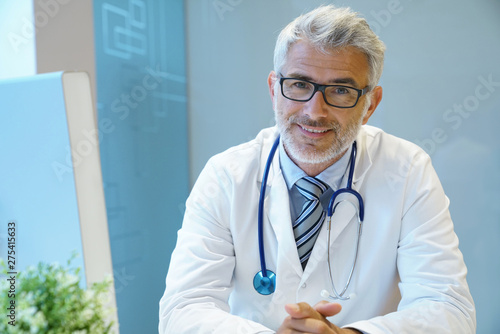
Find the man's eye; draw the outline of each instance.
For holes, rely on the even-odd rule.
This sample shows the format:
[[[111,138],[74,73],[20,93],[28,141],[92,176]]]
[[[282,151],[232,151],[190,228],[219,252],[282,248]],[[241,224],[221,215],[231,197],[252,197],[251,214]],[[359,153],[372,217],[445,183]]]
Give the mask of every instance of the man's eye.
[[[349,94],[350,92],[350,90],[344,87],[337,87],[334,89],[334,93],[338,95],[342,95]]]
[[[293,87],[296,88],[300,89],[304,89],[308,88],[308,84],[306,82],[300,81],[295,81],[297,82],[293,83]]]

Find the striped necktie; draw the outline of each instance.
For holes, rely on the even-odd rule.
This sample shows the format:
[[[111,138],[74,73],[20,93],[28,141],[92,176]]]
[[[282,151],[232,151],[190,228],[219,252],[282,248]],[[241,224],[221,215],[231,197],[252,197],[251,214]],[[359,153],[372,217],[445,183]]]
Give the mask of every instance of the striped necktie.
[[[293,224],[293,229],[299,257],[303,268],[305,267],[310,256],[321,226],[325,218],[326,214],[320,202],[321,195],[327,190],[328,186],[320,180],[307,176],[298,180],[295,185],[300,193],[304,196],[306,200],[298,217]]]

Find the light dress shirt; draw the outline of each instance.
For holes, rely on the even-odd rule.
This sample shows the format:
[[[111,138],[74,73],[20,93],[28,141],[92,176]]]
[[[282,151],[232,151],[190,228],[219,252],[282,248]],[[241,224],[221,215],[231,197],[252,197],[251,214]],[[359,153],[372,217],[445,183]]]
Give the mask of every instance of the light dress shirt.
[[[290,201],[290,210],[292,222],[300,215],[305,199],[294,185],[296,181],[308,175],[304,171],[299,168],[289,157],[284,148],[282,139],[280,140],[279,149],[279,156],[280,166],[288,189]],[[352,148],[352,144],[344,155],[339,160],[315,177],[330,186],[320,198],[324,210],[327,210],[330,199],[334,191],[338,190],[344,177],[348,172],[350,156]]]

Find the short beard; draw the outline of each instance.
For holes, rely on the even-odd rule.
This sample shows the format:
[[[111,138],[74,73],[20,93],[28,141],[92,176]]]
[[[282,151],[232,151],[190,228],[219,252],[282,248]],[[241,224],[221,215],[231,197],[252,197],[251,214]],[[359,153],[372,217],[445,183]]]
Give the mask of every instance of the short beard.
[[[279,111],[275,104],[275,119],[285,148],[291,159],[299,163],[310,164],[321,164],[330,161],[334,161],[348,149],[355,139],[362,125],[363,116],[357,122],[349,123],[346,128],[342,129],[341,125],[337,121],[325,122],[312,121],[308,116],[299,116],[293,115],[286,120],[280,119]],[[296,123],[313,127],[319,127],[328,128],[335,133],[333,141],[329,147],[323,150],[319,150],[312,148],[304,149],[296,142],[291,133],[291,125]],[[367,100],[364,106],[362,115],[365,115],[369,105]]]

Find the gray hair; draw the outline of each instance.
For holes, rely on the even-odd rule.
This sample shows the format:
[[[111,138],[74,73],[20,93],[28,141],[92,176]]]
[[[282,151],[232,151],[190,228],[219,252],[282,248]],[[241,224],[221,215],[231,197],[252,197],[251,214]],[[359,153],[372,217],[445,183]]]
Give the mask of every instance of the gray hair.
[[[370,90],[376,86],[381,76],[383,67],[385,45],[371,29],[365,19],[360,16],[349,8],[337,8],[332,5],[317,7],[319,8],[298,17],[284,28],[279,35],[276,44],[274,54],[274,72],[279,73],[285,65],[288,51],[295,42],[302,40],[308,41],[319,51],[327,54],[332,50],[336,48],[342,48],[350,46],[356,47],[367,56],[370,71],[368,79]]]

